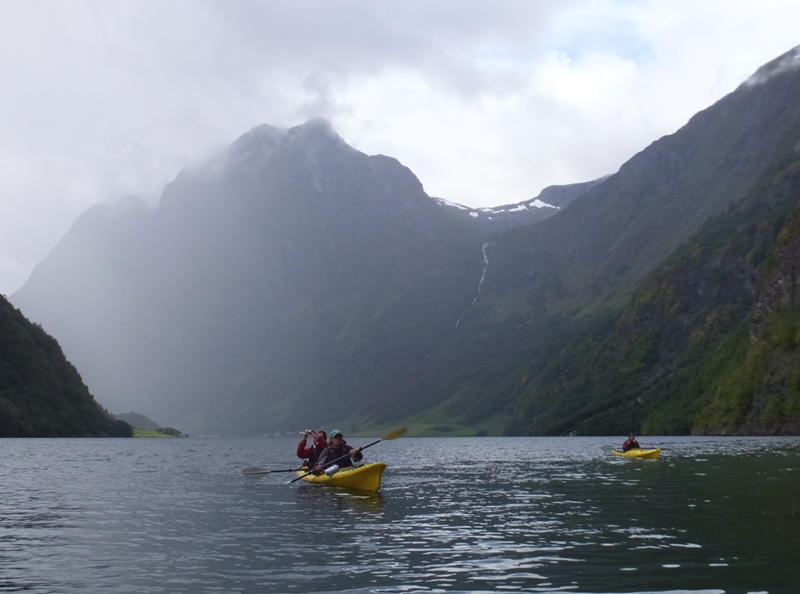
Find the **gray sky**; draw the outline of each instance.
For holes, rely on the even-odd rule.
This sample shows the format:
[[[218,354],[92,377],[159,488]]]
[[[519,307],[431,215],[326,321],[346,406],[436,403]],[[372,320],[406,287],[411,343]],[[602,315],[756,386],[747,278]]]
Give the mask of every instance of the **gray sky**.
[[[0,293],[12,294],[88,206],[132,193],[157,194],[181,169],[227,144],[261,122],[289,128],[314,116],[325,116],[348,143],[365,153],[393,155],[415,172],[430,195],[473,206],[501,205],[531,198],[548,185],[586,181],[611,172],[652,141],[681,127],[691,116],[733,90],[761,65],[799,44],[800,3],[796,0],[291,0],[252,1],[246,0],[0,0]]]

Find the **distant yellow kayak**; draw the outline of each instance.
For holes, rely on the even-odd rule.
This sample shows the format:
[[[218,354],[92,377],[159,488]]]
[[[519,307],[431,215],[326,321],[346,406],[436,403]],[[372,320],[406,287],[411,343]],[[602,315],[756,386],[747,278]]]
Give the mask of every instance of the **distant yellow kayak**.
[[[381,462],[377,462],[357,467],[349,467],[343,468],[331,476],[325,474],[315,475],[313,474],[305,476],[307,470],[301,470],[297,472],[298,477],[301,477],[303,481],[337,487],[343,487],[367,491],[377,491],[380,487],[382,474],[387,465]]]
[[[651,459],[658,458],[661,450],[659,448],[653,449],[643,449],[635,448],[624,452],[616,450],[612,450],[612,455],[633,458],[649,458]]]

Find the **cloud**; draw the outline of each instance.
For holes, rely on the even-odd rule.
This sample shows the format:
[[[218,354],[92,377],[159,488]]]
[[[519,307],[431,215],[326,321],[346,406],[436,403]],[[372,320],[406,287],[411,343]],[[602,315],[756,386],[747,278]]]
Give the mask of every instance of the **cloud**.
[[[4,0],[0,11],[0,162],[0,292],[14,292],[81,211],[96,203],[133,193],[156,193],[182,168],[206,156],[262,122],[287,128],[315,116],[327,117],[345,140],[363,152],[396,156],[419,176],[429,194],[479,207],[531,199],[546,185],[583,181],[610,173],[656,138],[674,131],[695,114],[737,87],[761,65],[799,43],[794,25],[800,18],[800,4],[792,0],[693,1],[689,0],[578,0],[542,2],[448,0],[377,2],[361,0],[254,1],[174,0],[41,0]]]

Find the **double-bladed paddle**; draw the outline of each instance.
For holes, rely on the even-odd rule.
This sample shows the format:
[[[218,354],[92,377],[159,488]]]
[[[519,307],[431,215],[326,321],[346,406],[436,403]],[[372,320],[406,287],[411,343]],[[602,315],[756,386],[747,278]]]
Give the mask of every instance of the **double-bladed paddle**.
[[[393,440],[406,435],[408,430],[406,426],[402,426],[393,430],[375,441],[364,446],[357,448],[359,452],[380,442],[383,441]],[[349,453],[325,464],[326,468],[351,455]],[[313,469],[290,481],[286,484],[290,484],[311,474],[315,471]]]

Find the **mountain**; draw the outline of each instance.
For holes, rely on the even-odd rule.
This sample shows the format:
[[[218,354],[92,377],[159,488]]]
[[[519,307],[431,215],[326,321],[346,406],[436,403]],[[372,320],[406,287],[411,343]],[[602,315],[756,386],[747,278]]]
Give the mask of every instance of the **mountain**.
[[[793,269],[796,147],[800,137],[800,60],[795,49],[760,69],[751,79],[673,134],[655,141],[608,177],[571,187],[553,188],[523,204],[484,212],[429,197],[414,174],[391,157],[365,155],[346,144],[324,119],[285,130],[265,125],[253,129],[208,163],[180,173],[164,190],[157,209],[131,198],[116,206],[98,206],[85,212],[11,300],[55,335],[103,402],[115,409],[138,409],[196,434],[251,434],[334,422],[352,433],[404,423],[417,434],[500,433],[524,434],[619,433],[642,429],[670,433],[770,433],[795,431],[795,368],[791,327]]]
[[[158,429],[162,426],[157,423],[145,415],[134,412],[129,412],[127,413],[122,413],[113,415],[118,419],[126,422],[133,427],[142,430],[153,431]]]
[[[800,248],[800,145],[791,137],[800,138],[800,126],[795,123],[773,164],[765,170],[744,198],[709,220],[641,285],[627,306],[612,322],[565,346],[521,396],[516,431],[532,433],[623,433],[630,428],[652,434],[800,434],[800,334],[796,263]]]
[[[2,296],[0,296],[0,437],[73,437],[96,436],[131,436],[131,428],[126,423],[117,421],[97,404],[74,367],[66,360],[57,342],[38,325],[30,322]]]
[[[223,154],[193,171],[184,171],[164,189],[158,209],[149,209],[129,198],[121,207],[97,206],[84,213],[13,299],[62,339],[65,350],[109,407],[136,409],[193,432],[262,432],[289,422],[307,424],[307,416],[334,418],[377,389],[369,374],[406,365],[425,356],[442,335],[452,333],[458,316],[470,302],[483,265],[479,232],[462,224],[452,210],[443,208],[425,194],[417,177],[393,158],[366,155],[349,147],[324,120],[314,120],[286,131],[263,125],[242,136]],[[380,366],[364,361],[379,356]]]
[[[439,198],[434,199],[441,205],[455,209],[461,217],[467,220],[471,220],[473,225],[485,232],[500,231],[532,224],[548,218],[603,181],[604,177],[594,181],[558,186],[550,186],[546,188],[535,198],[518,203],[494,207],[472,208]]]
[[[560,212],[535,225],[513,229],[492,235],[486,249],[487,268],[478,303],[463,319],[458,339],[442,346],[436,357],[441,368],[458,369],[458,373],[436,375],[431,369],[429,381],[406,390],[412,396],[372,410],[384,423],[393,418],[410,419],[428,403],[453,425],[460,422],[473,427],[489,424],[494,416],[510,416],[504,431],[513,434],[623,434],[641,428],[658,432],[791,432],[791,417],[784,415],[787,425],[730,424],[724,429],[718,416],[704,424],[693,417],[708,403],[708,394],[696,390],[697,374],[684,369],[685,358],[700,355],[684,344],[668,359],[647,358],[662,347],[663,334],[654,333],[639,352],[629,338],[646,330],[644,315],[623,332],[620,325],[639,289],[663,271],[667,259],[696,235],[702,225],[748,198],[756,200],[765,179],[786,174],[772,171],[777,163],[797,157],[800,81],[796,49],[765,67],[722,101],[696,115],[681,130],[652,144]],[[745,324],[747,308],[726,314]],[[756,409],[745,407],[745,417],[757,416],[758,400],[748,399]],[[697,273],[719,274],[712,259],[708,268]],[[653,392],[651,384],[661,377],[669,377]],[[690,244],[703,246],[706,240],[702,236]],[[617,350],[607,351],[614,335]],[[789,191],[789,203],[798,198]],[[675,399],[679,389],[685,397]]]
[[[800,51],[794,50],[761,69],[731,95],[693,118],[680,132],[654,143],[598,188],[585,208],[545,222],[529,235],[509,234],[500,245],[510,253],[525,252],[528,258],[512,260],[497,291],[524,282],[527,289],[538,284],[540,294],[571,283],[568,300],[552,300],[554,315],[584,326],[562,343],[563,349],[545,363],[525,366],[520,374],[530,379],[519,391],[519,407],[510,431],[528,433],[626,433],[637,428],[650,433],[797,433],[800,428],[800,408],[792,379],[800,367],[794,352],[793,247],[797,241],[796,210],[800,201],[798,178],[800,142]],[[534,285],[524,277],[533,269],[541,280],[546,269],[551,276]],[[487,275],[487,293],[492,290],[493,276]],[[672,252],[664,263],[661,254]]]

